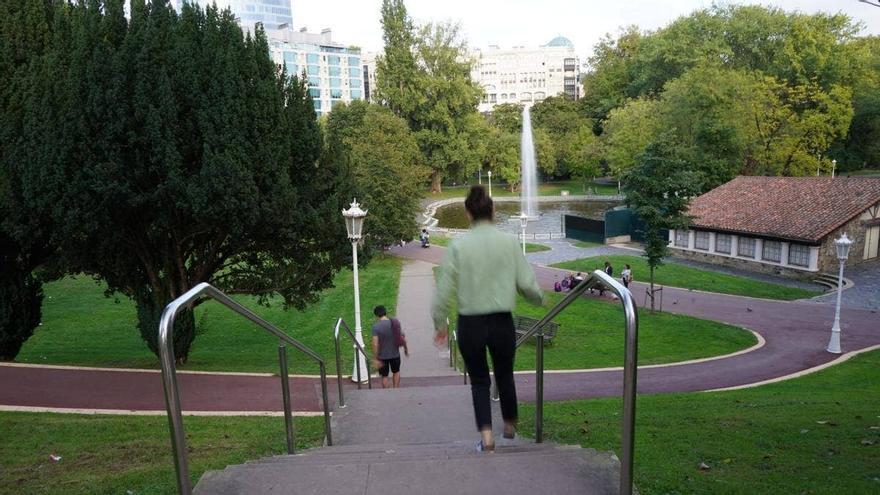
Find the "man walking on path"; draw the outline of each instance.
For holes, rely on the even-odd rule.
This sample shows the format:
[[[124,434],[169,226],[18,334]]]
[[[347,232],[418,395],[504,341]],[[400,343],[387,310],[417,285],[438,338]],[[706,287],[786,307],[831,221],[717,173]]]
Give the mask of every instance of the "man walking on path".
[[[398,321],[397,325],[398,329],[395,333],[394,322],[387,317],[386,307],[380,305],[374,308],[374,314],[377,318],[377,322],[372,327],[372,347],[375,358],[374,364],[382,378],[382,388],[389,388],[388,381],[389,369],[392,374],[392,388],[400,388],[400,366],[401,362],[399,348],[402,344],[406,356],[410,355]]]

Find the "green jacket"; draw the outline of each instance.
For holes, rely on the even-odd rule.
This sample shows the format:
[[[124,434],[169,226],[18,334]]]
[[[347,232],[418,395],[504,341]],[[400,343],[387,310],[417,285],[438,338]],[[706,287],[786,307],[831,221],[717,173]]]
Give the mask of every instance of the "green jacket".
[[[534,273],[521,251],[521,246],[513,236],[503,233],[488,222],[478,222],[466,235],[453,239],[447,249],[442,264],[436,291],[432,305],[432,316],[436,330],[446,329],[446,320],[449,314],[454,295],[459,315],[478,315],[514,311],[517,292],[536,305],[543,305],[544,293],[538,284]]]

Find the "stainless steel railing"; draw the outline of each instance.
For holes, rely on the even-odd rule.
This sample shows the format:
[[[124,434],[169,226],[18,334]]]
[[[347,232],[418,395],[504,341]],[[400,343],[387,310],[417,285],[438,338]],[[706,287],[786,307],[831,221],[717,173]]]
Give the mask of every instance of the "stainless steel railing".
[[[576,286],[540,320],[516,341],[516,348],[529,339],[536,336],[536,403],[535,434],[536,442],[543,442],[543,405],[544,401],[543,386],[544,371],[543,360],[543,351],[544,341],[542,329],[549,322],[578,298],[587,290],[600,284],[604,285],[619,297],[625,313],[624,375],[621,456],[620,491],[621,495],[631,495],[633,487],[633,461],[637,370],[638,317],[634,299],[628,289],[601,270],[595,270],[588,278]]]
[[[366,362],[368,388],[372,389],[370,364],[372,357],[365,350],[355,337],[352,331],[343,318],[339,317],[337,321],[334,331],[335,352],[337,375],[337,380],[339,399],[339,408],[345,408],[344,394],[342,382],[341,359],[341,352],[339,340],[340,328],[344,328],[357,350],[355,353],[355,363],[357,383],[358,390],[362,388],[362,380],[360,364],[362,357]]]
[[[450,328],[450,323],[448,317],[446,321],[448,332],[447,345],[449,353],[450,367],[457,371],[458,371],[457,359],[458,353],[458,344],[457,331]],[[462,369],[463,383],[467,386],[467,373],[466,369]],[[464,362],[462,359],[462,365],[464,368]]]
[[[226,306],[280,339],[279,356],[287,447],[288,453],[294,454],[294,434],[290,398],[286,352],[286,343],[304,353],[319,364],[321,382],[325,433],[327,444],[332,446],[332,437],[328,399],[326,370],[324,360],[312,350],[207,283],[201,283],[167,305],[162,314],[159,327],[159,348],[164,392],[169,421],[177,479],[178,492],[182,495],[190,495],[192,491],[188,466],[188,457],[180,403],[173,345],[173,329],[176,316],[186,306],[199,297],[207,296]]]

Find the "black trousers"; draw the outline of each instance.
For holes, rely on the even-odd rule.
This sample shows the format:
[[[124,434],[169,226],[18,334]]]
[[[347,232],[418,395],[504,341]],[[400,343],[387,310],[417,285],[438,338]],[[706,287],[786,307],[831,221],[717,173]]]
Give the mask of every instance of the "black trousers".
[[[492,422],[490,400],[490,378],[486,352],[487,348],[492,357],[495,379],[498,387],[503,419],[507,422],[516,421],[518,417],[516,392],[513,371],[516,338],[511,312],[482,315],[458,315],[458,342],[471,382],[472,397],[477,429],[491,428]]]

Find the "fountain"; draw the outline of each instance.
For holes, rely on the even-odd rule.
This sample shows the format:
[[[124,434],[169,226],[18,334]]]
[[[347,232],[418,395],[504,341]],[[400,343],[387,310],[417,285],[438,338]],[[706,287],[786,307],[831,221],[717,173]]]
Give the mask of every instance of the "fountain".
[[[522,117],[521,156],[521,214],[531,219],[537,219],[539,215],[537,204],[537,191],[536,162],[529,106],[525,106],[523,110]]]

